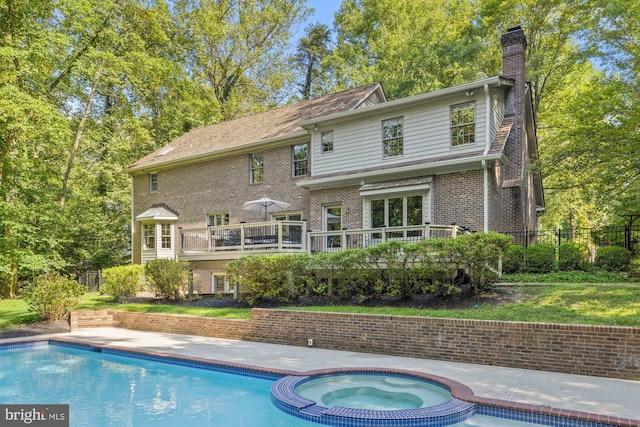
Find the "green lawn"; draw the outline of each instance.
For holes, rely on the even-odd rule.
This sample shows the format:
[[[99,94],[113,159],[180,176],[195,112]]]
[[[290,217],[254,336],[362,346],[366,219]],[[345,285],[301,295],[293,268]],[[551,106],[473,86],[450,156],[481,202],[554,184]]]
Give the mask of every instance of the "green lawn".
[[[382,307],[337,306],[325,307],[291,307],[291,309],[303,310],[381,314],[496,320],[606,325],[640,327],[640,288],[637,284],[619,285],[585,285],[567,284],[559,285],[534,286],[514,285],[521,295],[521,302],[501,306],[485,305],[480,304],[474,308],[462,310],[442,310]],[[109,297],[92,293],[84,295],[78,309],[104,309],[193,315],[198,316],[240,319],[250,319],[250,309],[211,308],[156,304],[119,304],[110,301]],[[9,329],[38,320],[37,316],[29,312],[26,305],[21,299],[0,300],[0,330]]]
[[[445,318],[457,318],[514,321],[623,326],[640,326],[640,287],[636,286],[560,285],[549,285],[547,286],[515,286],[522,293],[522,302],[503,306],[481,305],[476,308],[462,310],[373,307],[344,306],[330,307],[307,307],[295,309],[314,311],[350,312],[391,315],[425,316]]]

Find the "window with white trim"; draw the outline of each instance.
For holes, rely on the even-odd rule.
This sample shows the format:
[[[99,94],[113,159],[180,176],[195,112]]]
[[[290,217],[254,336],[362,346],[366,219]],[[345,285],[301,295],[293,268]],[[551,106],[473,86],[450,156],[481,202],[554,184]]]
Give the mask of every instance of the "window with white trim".
[[[384,158],[399,156],[403,155],[403,117],[398,117],[396,118],[388,119],[382,121],[382,131],[383,153]]]
[[[231,287],[227,275],[217,273],[213,273],[211,280],[212,289],[212,293],[216,294],[225,293],[229,293],[233,292],[232,285]]]
[[[451,146],[457,146],[475,143],[475,102],[467,102],[469,103],[460,104],[451,106]]]
[[[371,215],[371,228],[388,227],[398,227],[418,225],[423,225],[423,204],[424,196],[421,194],[409,195],[381,198],[372,199],[370,203]]]
[[[149,193],[153,193],[157,192],[158,188],[158,177],[157,173],[150,173],[149,176]]]
[[[229,223],[229,213],[227,212],[218,212],[220,213],[215,213],[207,214],[207,226],[217,226],[228,225]]]
[[[263,154],[259,153],[255,154],[250,154],[250,183],[259,183],[263,182],[264,178],[264,161]]]
[[[321,132],[321,152],[324,153],[333,152],[334,136],[333,130],[328,130],[330,131]]]
[[[171,224],[161,224],[161,247],[164,249],[171,249],[172,245],[171,230]]]
[[[155,249],[155,224],[143,224],[143,245],[144,249]]]
[[[306,176],[308,172],[308,144],[300,144],[292,147],[292,161],[293,177]]]

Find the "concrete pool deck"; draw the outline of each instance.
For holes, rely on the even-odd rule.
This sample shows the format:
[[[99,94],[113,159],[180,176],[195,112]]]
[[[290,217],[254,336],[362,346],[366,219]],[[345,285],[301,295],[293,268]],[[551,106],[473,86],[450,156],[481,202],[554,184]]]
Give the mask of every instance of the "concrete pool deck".
[[[371,368],[387,368],[413,371],[437,375],[457,381],[471,388],[476,396],[611,416],[636,420],[640,419],[640,381],[624,380],[541,371],[413,358],[270,344],[195,336],[138,331],[118,328],[88,328],[51,336],[99,344],[174,354],[266,368],[302,372],[319,369],[348,367]],[[43,338],[39,337],[0,340],[0,343]]]

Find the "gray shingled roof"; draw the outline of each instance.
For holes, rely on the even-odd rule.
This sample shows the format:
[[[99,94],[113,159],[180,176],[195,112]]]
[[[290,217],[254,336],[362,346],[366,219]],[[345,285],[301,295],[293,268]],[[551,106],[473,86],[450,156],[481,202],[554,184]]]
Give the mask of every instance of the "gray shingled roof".
[[[237,148],[246,145],[276,138],[282,138],[305,130],[298,124],[302,121],[350,110],[356,108],[372,93],[381,86],[377,83],[368,85],[325,96],[312,100],[290,105],[253,115],[196,129],[183,135],[164,147],[146,156],[129,167],[129,171],[158,166],[191,158],[196,158],[221,151]]]

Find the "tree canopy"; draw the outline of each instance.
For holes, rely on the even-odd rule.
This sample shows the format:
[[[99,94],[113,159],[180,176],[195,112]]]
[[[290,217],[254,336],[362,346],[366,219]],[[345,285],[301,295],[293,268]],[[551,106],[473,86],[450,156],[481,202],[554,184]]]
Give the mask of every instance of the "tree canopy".
[[[522,24],[528,39],[527,66],[539,132],[541,164],[549,209],[548,225],[571,221],[584,225],[616,221],[616,214],[637,213],[640,205],[640,4],[631,0],[485,0],[343,0],[332,27],[311,24],[297,42],[291,38],[311,14],[302,0],[0,0],[0,295],[16,294],[18,282],[51,269],[70,273],[128,262],[130,246],[130,184],[123,168],[193,128],[238,117],[348,87],[380,81],[391,99],[425,92],[500,73],[500,35],[509,27]]]

